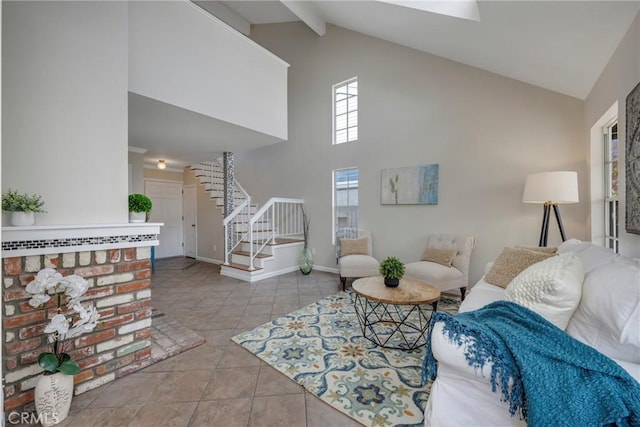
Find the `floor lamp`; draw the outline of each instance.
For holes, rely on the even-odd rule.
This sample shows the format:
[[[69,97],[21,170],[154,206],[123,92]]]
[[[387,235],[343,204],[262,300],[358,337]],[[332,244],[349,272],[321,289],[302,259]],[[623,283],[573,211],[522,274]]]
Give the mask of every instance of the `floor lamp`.
[[[577,172],[573,171],[557,171],[555,172],[547,172],[532,174],[527,176],[523,196],[523,203],[530,203],[543,204],[544,208],[543,215],[539,246],[547,246],[550,211],[553,208],[560,232],[562,241],[566,241],[566,237],[560,214],[558,204],[579,203],[578,190]]]

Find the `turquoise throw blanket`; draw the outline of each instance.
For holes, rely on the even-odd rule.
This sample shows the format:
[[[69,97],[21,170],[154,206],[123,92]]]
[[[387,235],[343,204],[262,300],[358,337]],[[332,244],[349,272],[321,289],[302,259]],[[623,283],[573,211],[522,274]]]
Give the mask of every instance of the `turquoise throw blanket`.
[[[517,304],[505,301],[497,301],[475,311],[463,313],[454,316],[441,312],[435,312],[431,321],[427,344],[427,352],[423,367],[423,383],[436,378],[437,364],[431,350],[431,333],[435,322],[444,322],[444,333],[451,342],[462,345],[469,365],[480,370],[487,362],[493,362],[491,373],[491,385],[494,392],[500,390],[503,401],[508,402],[511,415],[518,414],[527,421],[528,426],[640,426],[640,384],[615,362],[596,350],[576,340],[536,313]]]

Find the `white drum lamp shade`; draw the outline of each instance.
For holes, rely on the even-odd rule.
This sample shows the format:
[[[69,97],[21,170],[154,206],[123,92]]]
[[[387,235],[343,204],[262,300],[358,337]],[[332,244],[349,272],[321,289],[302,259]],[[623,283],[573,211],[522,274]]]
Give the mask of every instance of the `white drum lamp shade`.
[[[527,177],[523,195],[523,203],[536,203],[541,204],[545,203],[558,204],[579,203],[577,172],[573,171],[558,171],[556,172],[547,172],[532,174]]]
[[[550,210],[553,207],[554,212],[561,235],[562,241],[566,241],[566,237],[559,210],[558,204],[579,203],[577,172],[573,171],[555,171],[532,174],[527,176],[523,196],[523,203],[531,203],[544,204],[543,217],[540,237],[539,246],[547,246]]]

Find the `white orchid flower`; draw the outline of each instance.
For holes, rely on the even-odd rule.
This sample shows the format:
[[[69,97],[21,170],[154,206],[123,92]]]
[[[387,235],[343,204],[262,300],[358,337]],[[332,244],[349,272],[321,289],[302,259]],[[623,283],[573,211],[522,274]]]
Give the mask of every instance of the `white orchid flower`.
[[[28,301],[29,305],[35,308],[37,308],[43,304],[44,304],[50,300],[51,298],[49,295],[45,294],[36,294]]]
[[[50,268],[45,268],[38,272],[35,279],[26,286],[26,291],[32,294],[42,294],[48,291],[54,290],[63,277],[60,273]]]
[[[80,315],[80,317],[66,335],[67,338],[72,338],[80,335],[84,333],[93,331],[97,324],[97,322],[100,316],[96,308],[92,304],[86,308],[79,304],[73,306],[74,311]]]
[[[60,314],[56,314],[51,320],[50,324],[45,328],[44,333],[52,333],[56,332],[60,335],[63,335],[67,333],[69,328],[69,321],[64,315]]]
[[[65,294],[72,299],[76,300],[86,292],[89,286],[87,280],[80,276],[76,275],[71,275],[64,278],[63,281],[65,288]]]

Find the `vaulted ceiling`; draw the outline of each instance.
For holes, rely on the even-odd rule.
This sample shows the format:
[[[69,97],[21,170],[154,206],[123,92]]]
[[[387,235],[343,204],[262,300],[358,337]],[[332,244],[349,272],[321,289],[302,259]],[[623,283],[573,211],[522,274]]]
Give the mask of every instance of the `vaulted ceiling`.
[[[205,8],[213,3],[220,3],[250,25],[302,20],[321,36],[324,26],[328,23],[486,70],[581,99],[585,99],[633,20],[640,7],[640,1],[481,1],[477,3],[478,20],[461,18],[400,5],[407,4],[437,11],[439,5],[455,3],[464,4],[470,1],[326,1],[284,1],[249,1],[197,2]]]
[[[196,4],[248,36],[252,25],[297,21],[302,21],[322,38],[328,23],[492,72],[583,100],[586,98],[640,9],[640,1],[613,1],[609,0],[567,1],[532,0],[528,1],[485,1],[463,0],[449,1],[357,0],[250,1],[238,0],[228,1],[194,0]],[[204,117],[189,117],[189,112],[177,112],[170,108],[162,108],[162,115],[148,113],[145,99],[130,97],[130,145],[148,148],[147,162],[153,162],[162,157],[169,159],[170,166],[180,167],[197,159],[205,142],[211,146],[210,136],[218,127],[224,135],[251,138],[252,131],[231,128],[228,124]],[[154,132],[152,138],[146,130],[162,123],[173,123],[188,124],[188,132],[194,144],[177,146],[172,132]],[[441,13],[443,6],[449,7],[453,3],[466,3],[476,15],[466,19]],[[417,7],[404,7],[398,3]],[[201,135],[202,145],[197,143]]]

